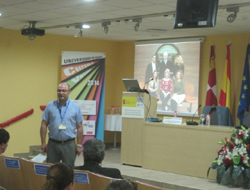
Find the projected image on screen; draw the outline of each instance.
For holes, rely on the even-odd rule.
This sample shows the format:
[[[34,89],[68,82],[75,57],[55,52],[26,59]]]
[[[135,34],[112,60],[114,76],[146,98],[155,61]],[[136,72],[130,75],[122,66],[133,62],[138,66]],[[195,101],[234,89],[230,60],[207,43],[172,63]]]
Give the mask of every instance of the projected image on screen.
[[[141,87],[148,90],[151,96],[155,97],[157,100],[157,114],[173,114],[174,111],[177,111],[178,115],[193,115],[198,107],[199,77],[200,49],[200,42],[192,42],[156,44],[140,44],[135,46],[135,63],[134,78],[138,80]]]

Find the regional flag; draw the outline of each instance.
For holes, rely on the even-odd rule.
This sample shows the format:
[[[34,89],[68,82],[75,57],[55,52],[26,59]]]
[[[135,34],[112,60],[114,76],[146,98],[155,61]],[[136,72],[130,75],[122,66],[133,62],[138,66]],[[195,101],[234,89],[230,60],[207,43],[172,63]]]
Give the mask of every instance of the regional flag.
[[[227,45],[227,51],[226,60],[224,68],[223,77],[221,88],[220,95],[219,103],[221,106],[225,106],[231,109],[231,105],[230,101],[231,99],[231,95],[230,91],[231,89],[230,85],[231,87],[230,81],[231,83],[231,79],[230,62],[230,45]]]
[[[211,46],[210,50],[210,54],[209,71],[208,82],[207,89],[206,104],[204,105],[209,106],[217,106],[216,87],[216,75],[215,58],[215,46]]]
[[[249,60],[250,48],[250,44],[248,44],[246,54],[245,63],[242,80],[241,90],[241,94],[240,94],[238,110],[237,116],[239,119],[240,120],[240,124],[242,124],[243,121],[244,111],[249,111],[250,101],[250,86],[249,69]]]

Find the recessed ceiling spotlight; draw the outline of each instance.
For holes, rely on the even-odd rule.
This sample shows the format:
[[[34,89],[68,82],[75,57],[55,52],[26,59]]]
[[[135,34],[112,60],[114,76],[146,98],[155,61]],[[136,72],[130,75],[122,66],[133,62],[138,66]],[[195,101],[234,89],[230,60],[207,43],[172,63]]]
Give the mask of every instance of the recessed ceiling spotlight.
[[[82,27],[82,28],[86,29],[90,28],[90,25],[83,24]]]
[[[0,17],[2,15],[0,12]]]

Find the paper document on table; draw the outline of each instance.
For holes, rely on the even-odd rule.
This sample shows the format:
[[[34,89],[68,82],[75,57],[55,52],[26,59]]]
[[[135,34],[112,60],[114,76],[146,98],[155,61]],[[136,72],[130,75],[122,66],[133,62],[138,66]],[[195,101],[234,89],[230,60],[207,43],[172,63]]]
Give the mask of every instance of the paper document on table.
[[[40,163],[42,163],[46,160],[47,156],[40,153],[41,154],[39,154],[30,160],[32,161]]]
[[[170,124],[177,124],[181,125],[182,123],[182,118],[180,117],[163,117],[163,123]]]

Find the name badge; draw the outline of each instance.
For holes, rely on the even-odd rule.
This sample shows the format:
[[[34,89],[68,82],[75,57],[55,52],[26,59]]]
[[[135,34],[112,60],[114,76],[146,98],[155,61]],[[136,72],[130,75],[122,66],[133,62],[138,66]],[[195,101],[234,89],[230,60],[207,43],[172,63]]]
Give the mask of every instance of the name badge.
[[[59,127],[59,129],[66,129],[66,125],[60,124]]]

